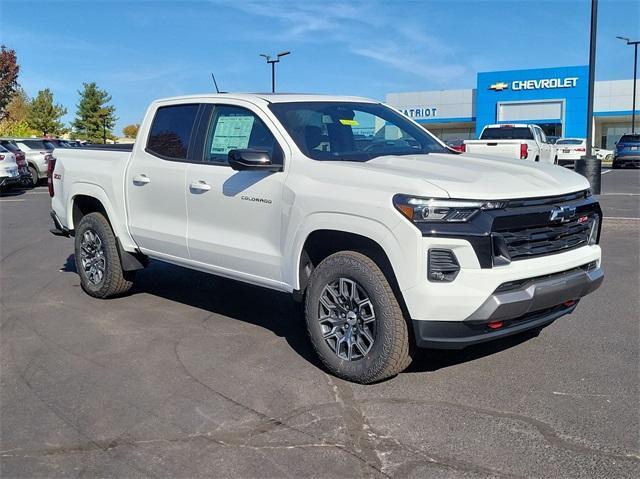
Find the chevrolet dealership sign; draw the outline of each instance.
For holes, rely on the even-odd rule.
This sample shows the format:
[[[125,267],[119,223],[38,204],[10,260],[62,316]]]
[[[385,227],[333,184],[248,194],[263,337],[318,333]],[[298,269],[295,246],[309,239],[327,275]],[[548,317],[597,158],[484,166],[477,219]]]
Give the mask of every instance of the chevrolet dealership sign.
[[[553,78],[530,80],[513,80],[510,85],[503,82],[498,82],[489,86],[489,89],[496,91],[501,91],[510,87],[513,91],[528,90],[550,89],[565,88],[572,88],[577,85],[578,77],[568,77],[564,78]]]

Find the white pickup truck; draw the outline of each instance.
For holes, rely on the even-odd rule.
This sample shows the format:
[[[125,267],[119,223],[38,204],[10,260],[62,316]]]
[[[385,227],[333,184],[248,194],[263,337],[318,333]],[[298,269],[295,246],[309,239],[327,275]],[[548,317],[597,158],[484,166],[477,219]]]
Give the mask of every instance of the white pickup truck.
[[[539,126],[531,124],[493,124],[484,127],[478,140],[465,140],[464,145],[464,151],[471,154],[525,160],[556,164],[557,160],[556,147],[548,141],[546,135]]]
[[[144,267],[151,258],[289,293],[305,303],[305,317],[310,340],[328,371],[348,380],[367,383],[393,376],[409,365],[415,346],[456,349],[529,330],[537,331],[575,309],[578,299],[598,288],[603,278],[599,242],[601,211],[584,178],[562,167],[455,153],[413,121],[381,103],[361,98],[312,95],[212,94],[159,100],[151,103],[132,149],[55,149],[50,181],[55,234],[75,237],[75,261],[83,290],[98,299],[126,293],[131,287],[136,270]]]

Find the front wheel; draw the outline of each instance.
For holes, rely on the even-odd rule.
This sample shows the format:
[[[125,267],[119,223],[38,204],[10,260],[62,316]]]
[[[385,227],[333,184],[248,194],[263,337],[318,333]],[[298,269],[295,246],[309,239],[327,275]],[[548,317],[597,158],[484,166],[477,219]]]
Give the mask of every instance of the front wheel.
[[[323,260],[313,272],[308,285],[305,303],[305,313],[308,332],[314,348],[324,366],[333,374],[347,380],[365,384],[379,381],[396,375],[407,367],[411,361],[407,323],[394,293],[387,279],[375,262],[365,255],[351,251],[344,251],[332,255]]]
[[[116,243],[116,239],[109,223],[101,213],[95,212],[85,215],[80,221],[75,234],[75,257],[76,267],[81,280],[81,285],[84,291],[91,296],[104,299],[126,293],[133,286],[134,271],[127,272],[123,271]]]

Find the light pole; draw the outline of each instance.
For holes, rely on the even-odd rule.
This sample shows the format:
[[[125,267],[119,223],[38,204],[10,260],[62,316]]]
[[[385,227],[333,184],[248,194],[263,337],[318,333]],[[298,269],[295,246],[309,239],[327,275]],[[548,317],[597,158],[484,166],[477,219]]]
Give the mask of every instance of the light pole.
[[[625,41],[627,45],[634,45],[634,62],[633,85],[633,90],[632,111],[631,134],[635,133],[635,122],[636,100],[636,94],[637,72],[638,46],[640,43],[640,41],[632,41],[628,38],[619,36],[617,36],[618,39]]]
[[[594,92],[595,72],[596,50],[597,14],[598,0],[592,0],[591,5],[590,51],[589,54],[589,74],[588,93],[587,126],[586,151],[584,156],[575,162],[574,171],[586,177],[591,185],[591,189],[594,194],[600,194],[601,190],[601,161],[592,153],[593,139],[593,108]]]
[[[287,55],[291,53],[290,51],[279,52],[275,57],[273,57],[267,54],[260,54],[260,56],[265,57],[267,64],[271,64],[272,82],[272,92],[275,92],[275,64],[280,62],[280,58]]]

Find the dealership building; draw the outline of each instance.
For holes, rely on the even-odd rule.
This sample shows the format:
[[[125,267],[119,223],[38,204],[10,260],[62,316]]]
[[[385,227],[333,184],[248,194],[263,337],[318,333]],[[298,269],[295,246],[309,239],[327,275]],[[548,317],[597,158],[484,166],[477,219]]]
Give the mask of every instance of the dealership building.
[[[547,135],[569,137],[585,138],[587,129],[588,66],[565,67],[477,73],[476,88],[470,89],[429,91],[404,93],[389,93],[385,99],[388,104],[400,110],[444,140],[477,138],[485,125],[497,123],[530,123],[540,125]],[[612,149],[621,135],[631,131],[633,80],[615,80],[611,81],[596,81],[594,93],[594,130],[595,146]],[[640,80],[636,85],[640,97]],[[640,111],[636,110],[637,122]]]

